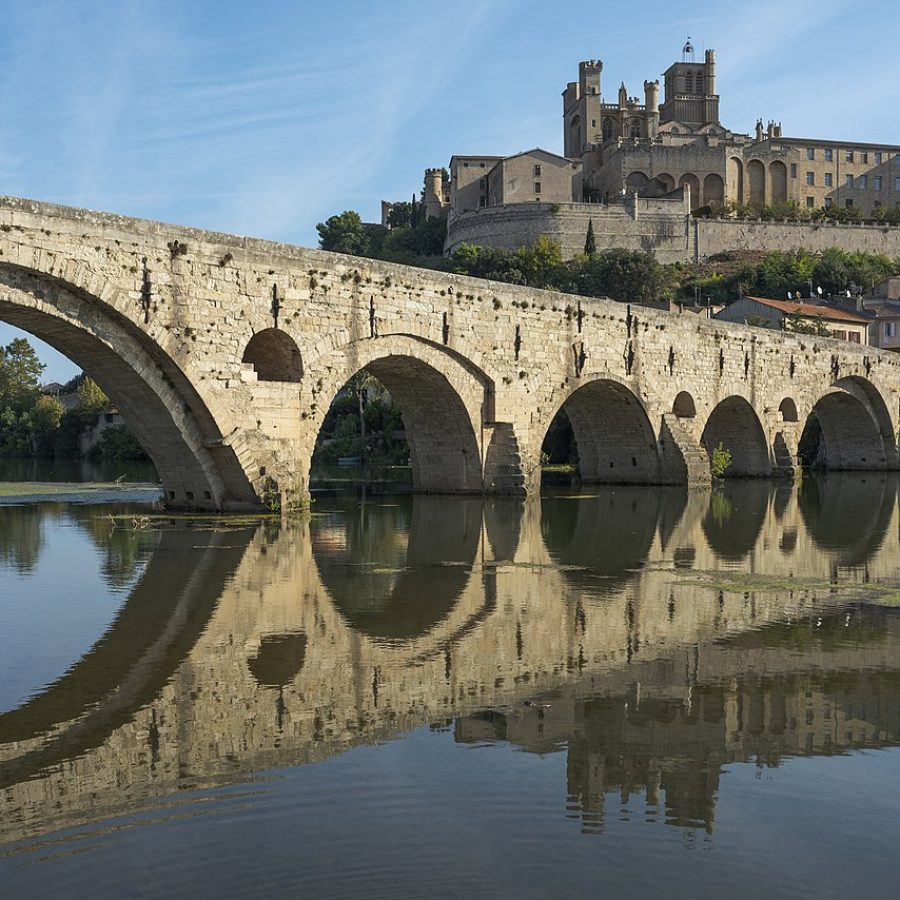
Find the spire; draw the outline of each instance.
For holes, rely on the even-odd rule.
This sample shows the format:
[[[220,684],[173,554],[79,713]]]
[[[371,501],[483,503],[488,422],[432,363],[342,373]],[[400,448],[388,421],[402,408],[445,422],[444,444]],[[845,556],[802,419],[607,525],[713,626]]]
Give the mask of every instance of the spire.
[[[619,107],[623,107],[627,105],[627,91],[623,81],[619,87],[618,98]]]

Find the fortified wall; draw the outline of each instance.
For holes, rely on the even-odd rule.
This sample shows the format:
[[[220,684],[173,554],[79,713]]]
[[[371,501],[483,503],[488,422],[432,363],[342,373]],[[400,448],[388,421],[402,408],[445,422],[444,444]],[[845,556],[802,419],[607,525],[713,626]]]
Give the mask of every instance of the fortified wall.
[[[735,219],[705,219],[692,217],[682,200],[637,198],[620,205],[573,203],[553,204],[545,203],[501,205],[459,215],[449,223],[445,252],[451,253],[463,243],[495,248],[512,249],[532,244],[544,234],[560,244],[565,259],[583,252],[589,222],[592,222],[598,248],[635,250],[653,253],[660,263],[689,262],[732,251],[806,250],[817,253],[830,248],[900,256],[900,226],[884,224],[816,223]]]

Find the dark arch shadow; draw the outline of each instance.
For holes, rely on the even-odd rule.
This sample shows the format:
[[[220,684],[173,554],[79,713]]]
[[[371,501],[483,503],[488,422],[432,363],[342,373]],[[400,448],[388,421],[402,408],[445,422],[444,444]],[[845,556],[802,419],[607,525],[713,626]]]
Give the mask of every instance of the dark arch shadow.
[[[755,411],[743,397],[731,396],[721,401],[714,409],[708,419],[701,438],[701,444],[711,460],[713,452],[720,444],[732,454],[732,463],[725,473],[725,478],[744,477],[763,477],[771,474],[771,467],[765,434]]]
[[[584,385],[568,396],[561,407],[570,421],[578,452],[580,479],[586,483],[629,484],[652,484],[660,481],[660,462],[655,434],[648,417],[639,399],[627,388],[614,381],[601,379]]]
[[[303,369],[301,353],[293,339],[284,332],[274,327],[256,332],[248,343],[243,353],[242,362],[252,365],[260,381],[286,382],[301,382],[303,375]]]
[[[844,566],[858,566],[868,561],[884,541],[896,500],[900,476],[893,473],[874,472],[863,474],[810,474],[804,477],[799,490],[799,506],[806,529],[819,548],[836,554],[836,564]]]
[[[409,496],[394,498],[397,515],[388,518],[381,507],[358,506],[355,500],[339,500],[330,505],[335,515],[313,520],[310,531],[314,559],[322,582],[339,612],[350,627],[381,643],[403,643],[424,636],[449,616],[468,583],[482,528],[482,503],[481,499]],[[397,542],[397,531],[406,531],[408,537],[405,547]]]
[[[574,586],[592,591],[615,591],[630,582],[644,565],[659,522],[661,508],[670,498],[678,502],[684,491],[665,488],[648,490],[636,487],[599,488],[596,497],[568,497],[564,494],[543,496],[541,500],[541,528],[545,546],[552,557],[561,567],[565,579]]]
[[[710,493],[709,505],[702,521],[702,528],[710,547],[718,557],[728,560],[739,560],[752,550],[758,539],[767,513],[769,496],[773,489],[770,483],[762,481],[751,481],[735,482],[731,481],[716,486]]]
[[[134,434],[152,460],[163,483],[167,502],[172,506],[214,508],[232,505],[258,505],[258,499],[232,449],[222,445],[222,434],[207,407],[177,364],[147,335],[123,315],[94,297],[55,278],[0,263],[0,320],[33,334],[68,357],[96,381],[115,405],[124,413]],[[14,301],[16,293],[42,300],[79,317],[85,324],[78,326],[59,316]],[[114,334],[120,346],[113,347],[98,336]]]
[[[71,759],[99,746],[115,730],[133,719],[138,710],[153,702],[199,638],[210,619],[225,586],[236,570],[256,529],[252,527],[219,534],[212,531],[193,531],[189,545],[181,532],[163,530],[159,544],[126,602],[105,634],[68,672],[38,695],[16,709],[0,715],[0,744],[31,740],[66,725],[41,748],[4,762],[0,770],[0,788],[17,783],[52,765]]]
[[[862,470],[884,470],[896,463],[896,446],[893,438],[891,421],[882,397],[870,383],[858,377],[849,377],[836,382],[835,387],[843,389],[825,395],[816,403],[812,411],[821,429],[821,442],[817,453],[809,452],[814,458],[808,462],[815,467],[841,471]],[[804,429],[804,437],[808,434],[809,421]]]
[[[686,391],[681,391],[676,397],[673,404],[673,413],[680,418],[692,418],[696,416],[696,408],[694,400],[691,394]]]

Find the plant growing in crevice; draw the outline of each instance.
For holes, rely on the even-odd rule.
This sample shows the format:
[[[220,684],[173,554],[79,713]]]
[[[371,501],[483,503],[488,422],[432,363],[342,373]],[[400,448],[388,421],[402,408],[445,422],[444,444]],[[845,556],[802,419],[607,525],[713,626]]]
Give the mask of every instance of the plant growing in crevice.
[[[710,469],[712,477],[716,479],[720,479],[724,478],[726,471],[731,467],[733,460],[733,454],[724,446],[721,440],[713,450],[710,462]]]

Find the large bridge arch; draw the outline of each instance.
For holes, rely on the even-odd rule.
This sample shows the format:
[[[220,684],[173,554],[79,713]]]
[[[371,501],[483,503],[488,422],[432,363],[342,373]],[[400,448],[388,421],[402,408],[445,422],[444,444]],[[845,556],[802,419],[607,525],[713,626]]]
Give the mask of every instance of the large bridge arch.
[[[772,469],[766,435],[759,417],[751,404],[743,396],[732,395],[719,402],[710,413],[702,433],[701,444],[711,461],[714,450],[720,445],[732,454],[731,464],[725,473],[727,477],[762,477],[771,474]]]
[[[332,401],[355,374],[365,369],[381,382],[397,402],[402,413],[409,447],[414,489],[421,492],[444,493],[476,493],[484,490],[485,423],[491,421],[493,406],[493,383],[483,371],[460,355],[415,335],[395,334],[354,341],[310,361],[308,383],[301,392],[301,415],[308,420],[308,443],[300,464],[307,466],[305,477],[308,484],[308,470],[314,445]]]
[[[629,386],[608,373],[567,386],[563,395],[550,404],[552,415],[538,426],[542,429],[534,448],[539,452],[545,435],[554,417],[562,410],[568,416],[578,450],[580,479],[586,483],[653,484],[662,481],[661,464],[655,430],[644,402]]]
[[[834,470],[880,470],[897,467],[897,446],[887,405],[878,389],[868,380],[860,376],[849,376],[838,380],[814,403],[811,412],[815,416],[821,429],[821,439],[816,460],[806,460],[817,467]]]
[[[75,285],[23,267],[0,263],[0,320],[32,334],[67,356],[98,384],[122,412],[159,473],[168,505],[178,508],[237,509],[258,504],[257,493],[234,452],[224,441],[221,426],[189,377],[166,351],[109,303]]]

